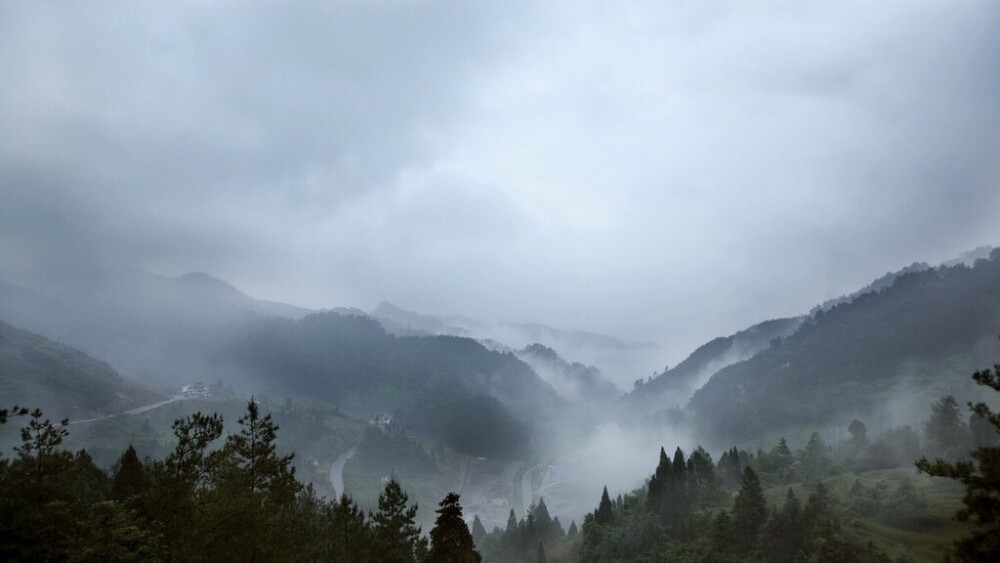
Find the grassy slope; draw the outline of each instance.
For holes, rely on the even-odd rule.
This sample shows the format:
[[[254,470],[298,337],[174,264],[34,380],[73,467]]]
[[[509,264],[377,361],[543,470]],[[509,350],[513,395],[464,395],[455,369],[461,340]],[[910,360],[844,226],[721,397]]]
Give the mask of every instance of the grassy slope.
[[[125,379],[107,364],[70,347],[0,321],[0,394],[6,402],[41,408],[52,418],[80,419],[116,413],[163,399],[162,395]]]

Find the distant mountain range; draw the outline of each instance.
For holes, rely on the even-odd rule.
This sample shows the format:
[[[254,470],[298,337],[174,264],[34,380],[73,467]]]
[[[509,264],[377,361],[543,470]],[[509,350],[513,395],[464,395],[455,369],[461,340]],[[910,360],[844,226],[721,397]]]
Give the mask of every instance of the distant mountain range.
[[[654,343],[631,341],[600,333],[560,329],[536,323],[507,323],[487,322],[456,315],[448,316],[426,315],[403,309],[384,301],[369,314],[377,320],[391,333],[400,335],[427,334],[461,336],[473,338],[492,348],[500,350],[522,350],[534,344],[539,344],[556,351],[563,358],[600,369],[604,377],[612,381],[631,381],[636,373],[648,373],[656,366],[662,365],[661,349]]]
[[[332,402],[364,415],[388,410],[452,443],[472,444],[469,435],[447,435],[453,413],[489,412],[491,422],[495,455],[522,455],[533,432],[572,409],[577,420],[593,422],[615,411],[644,424],[689,423],[706,444],[728,445],[830,425],[841,426],[858,416],[873,428],[918,423],[933,400],[948,392],[964,400],[977,392],[967,377],[972,370],[992,364],[1000,354],[1000,251],[984,247],[936,269],[920,262],[886,275],[851,295],[822,304],[803,316],[762,322],[732,335],[711,340],[673,368],[642,380],[660,354],[656,346],[583,331],[567,331],[535,324],[490,323],[459,316],[422,315],[384,302],[370,312],[345,307],[318,313],[284,304],[254,299],[225,282],[199,272],[171,278],[135,271],[80,267],[45,272],[30,280],[0,281],[0,318],[3,322],[4,397],[44,397],[53,387],[68,390],[62,408],[77,412],[113,412],[130,404],[129,384],[109,366],[62,347],[38,335],[60,341],[106,361],[143,383],[176,386],[196,381],[225,382],[244,391],[306,396]],[[42,377],[43,366],[55,366],[71,380]],[[637,382],[625,397],[613,381]],[[471,436],[487,436],[483,426]]]

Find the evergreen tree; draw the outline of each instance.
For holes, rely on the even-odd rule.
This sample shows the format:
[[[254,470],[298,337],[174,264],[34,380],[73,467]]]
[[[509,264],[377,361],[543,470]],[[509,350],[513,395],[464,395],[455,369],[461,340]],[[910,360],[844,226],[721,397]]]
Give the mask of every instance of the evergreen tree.
[[[960,521],[972,521],[976,527],[975,531],[955,542],[956,555],[960,561],[992,561],[1000,551],[1000,446],[980,446],[971,454],[972,460],[949,462],[939,458],[933,462],[923,458],[916,462],[917,469],[934,476],[941,476],[959,480],[967,487],[963,502],[966,506],[957,512],[955,518]],[[976,383],[1000,392],[1000,364],[995,364],[993,370],[982,370],[975,372],[972,376]],[[970,406],[975,414],[988,422],[1000,433],[1000,413],[995,413],[983,402]]]
[[[802,464],[803,472],[808,476],[814,478],[819,478],[828,473],[831,465],[831,461],[829,455],[829,449],[822,437],[817,432],[813,432],[805,448],[802,452]]]
[[[380,495],[378,501],[378,511],[371,516],[375,542],[378,546],[377,561],[384,563],[413,563],[417,561],[422,551],[426,551],[425,542],[421,537],[420,528],[415,524],[416,506],[408,507],[408,498],[395,478],[391,478]]]
[[[208,481],[213,465],[206,452],[209,445],[222,435],[223,420],[217,413],[207,416],[197,412],[192,415],[175,420],[172,427],[178,441],[173,451],[162,461],[154,464],[153,470],[155,486],[150,488],[144,496],[145,511],[164,524],[168,550],[168,559],[171,563],[187,558],[184,553],[192,548],[190,540],[199,530],[196,514],[196,495],[198,487]]]
[[[280,504],[290,502],[301,488],[294,475],[296,471],[292,465],[293,454],[279,456],[276,451],[278,425],[274,423],[270,412],[261,419],[258,404],[252,397],[247,405],[247,411],[238,421],[241,427],[238,433],[227,436],[224,451],[226,461],[217,473],[223,486],[234,487],[244,494],[258,497],[263,501]]]
[[[119,459],[116,465],[112,481],[111,492],[112,499],[122,502],[128,499],[140,495],[144,489],[145,469],[131,443]]]
[[[472,537],[462,515],[462,509],[459,503],[460,496],[455,493],[448,493],[440,503],[434,528],[430,531],[431,546],[426,562],[431,563],[480,563],[482,558],[476,550]]]
[[[338,502],[328,504],[323,512],[324,524],[324,536],[323,559],[330,561],[336,561],[346,563],[366,563],[373,560],[373,545],[374,541],[372,529],[367,521],[364,513],[351,498],[342,493]]]
[[[749,466],[744,469],[741,487],[735,498],[733,508],[733,522],[736,539],[742,549],[751,549],[756,541],[758,532],[766,518],[767,512],[766,505],[759,479],[756,473]]]
[[[933,453],[946,458],[953,458],[964,454],[967,446],[968,439],[968,432],[962,420],[956,400],[949,394],[933,404],[931,408],[931,414],[924,427],[925,435]]]
[[[553,522],[548,511],[543,498],[540,497],[539,502],[530,513],[533,517],[535,530],[539,539],[546,542],[556,537],[553,527]]]
[[[567,538],[574,538],[578,535],[579,531],[575,520],[572,520],[570,526],[567,531]]]
[[[784,505],[781,510],[774,513],[765,525],[762,534],[763,551],[768,561],[779,563],[793,563],[799,550],[803,548],[805,540],[805,531],[802,506],[792,489],[788,488]]]
[[[475,515],[471,532],[474,541],[479,542],[483,537],[487,535],[487,532],[478,515],[479,514]]]
[[[538,545],[536,559],[536,563],[547,563],[547,559],[545,549],[543,543],[539,541]]]
[[[601,525],[606,525],[611,524],[614,520],[614,515],[612,506],[606,485],[603,489],[602,496],[598,508],[594,514],[594,523]]]

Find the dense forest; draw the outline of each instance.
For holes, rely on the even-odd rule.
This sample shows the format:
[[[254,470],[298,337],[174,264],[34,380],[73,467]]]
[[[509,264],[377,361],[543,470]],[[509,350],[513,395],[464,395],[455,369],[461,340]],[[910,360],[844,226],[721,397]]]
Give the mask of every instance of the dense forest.
[[[0,559],[7,561],[329,561],[402,563],[424,561],[479,561],[456,494],[449,494],[440,502],[435,525],[426,536],[414,520],[417,509],[395,479],[388,480],[373,512],[366,513],[346,495],[334,502],[318,496],[297,479],[291,456],[276,454],[277,426],[269,414],[262,416],[257,403],[251,400],[239,422],[239,431],[223,437],[222,417],[197,413],[174,421],[175,448],[164,459],[140,459],[131,445],[108,472],[97,467],[84,449],[73,453],[60,446],[68,432],[65,421],[53,423],[40,411],[17,407],[0,411],[0,423],[27,418],[14,459],[0,458]]]

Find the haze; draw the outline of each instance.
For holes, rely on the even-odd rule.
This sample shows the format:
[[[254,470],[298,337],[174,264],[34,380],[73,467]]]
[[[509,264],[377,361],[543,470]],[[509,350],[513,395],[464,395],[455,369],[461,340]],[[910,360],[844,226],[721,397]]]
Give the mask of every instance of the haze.
[[[0,9],[0,279],[58,263],[93,262],[173,275],[203,270],[261,298],[313,308],[354,306],[369,310],[384,299],[411,310],[597,331],[663,345],[663,362],[676,363],[698,344],[765,319],[804,313],[820,301],[858,289],[887,270],[917,261],[938,263],[971,248],[1000,241],[1000,96],[1000,5],[993,2],[681,3],[253,3],[8,3]]]

